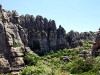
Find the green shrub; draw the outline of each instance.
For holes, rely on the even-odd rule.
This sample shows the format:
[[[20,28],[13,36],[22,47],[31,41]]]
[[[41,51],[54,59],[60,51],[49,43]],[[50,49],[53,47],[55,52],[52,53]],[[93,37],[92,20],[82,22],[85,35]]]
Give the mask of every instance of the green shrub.
[[[34,65],[36,65],[37,61],[38,63],[39,57],[35,56],[36,55],[26,53],[24,59],[25,64],[29,66]]]
[[[50,62],[51,64],[55,66],[55,68],[59,68],[61,64],[61,61],[60,60],[52,59]]]
[[[53,68],[51,68],[44,64],[42,64],[38,66],[26,66],[20,73],[20,75],[54,75],[54,73],[52,69]]]
[[[44,56],[38,57],[32,54],[27,54],[26,52],[24,59],[26,65],[29,65],[27,66],[23,69],[24,70],[19,73],[22,75],[66,75],[68,73],[69,75],[69,73],[77,75],[98,75],[98,71],[100,70],[100,57],[96,57],[94,61],[95,62],[90,63],[92,62],[88,62],[83,59],[84,58],[79,58],[78,56],[81,50],[88,49],[90,48],[91,44],[91,42],[87,43],[89,42],[85,41],[82,40],[84,44],[84,45],[82,48],[81,46],[79,51],[79,48],[66,49],[61,50],[57,51],[54,52],[52,49],[50,53],[46,53]],[[68,56],[72,62],[64,62],[59,59],[63,56]]]
[[[83,62],[83,58],[79,58],[74,61],[67,64],[66,67],[72,74],[80,73],[87,72],[90,70],[92,70],[93,66],[91,63],[84,61]]]
[[[95,58],[95,64],[100,64],[100,56],[99,56]]]
[[[93,41],[89,40],[88,42],[89,44],[93,44]]]
[[[95,58],[94,61],[93,67],[91,71],[94,72],[98,72],[100,69],[100,56],[99,56]]]
[[[89,71],[87,72],[82,73],[80,74],[76,74],[79,75],[98,75],[98,72],[94,72]]]
[[[13,47],[17,48],[15,47],[19,47],[19,44],[15,42],[13,46]]]
[[[1,75],[13,75],[11,73],[7,73],[5,74],[0,74]]]
[[[92,69],[92,70],[90,71],[95,73],[99,71],[100,69],[100,64],[95,64]]]

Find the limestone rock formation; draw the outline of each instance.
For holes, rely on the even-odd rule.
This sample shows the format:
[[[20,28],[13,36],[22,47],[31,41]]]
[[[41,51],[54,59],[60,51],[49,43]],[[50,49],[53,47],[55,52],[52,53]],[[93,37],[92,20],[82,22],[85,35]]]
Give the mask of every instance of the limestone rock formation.
[[[10,12],[3,9],[2,8],[1,4],[0,7],[0,73],[4,72],[3,73],[14,71],[18,71],[24,67],[24,63],[23,58],[24,55],[22,51],[22,47],[26,47],[28,43],[27,38],[27,34],[26,34],[24,29],[19,25],[19,20],[18,20],[19,18],[18,13],[15,11]]]
[[[0,5],[0,73],[4,73],[14,71],[18,71],[23,68],[25,64],[24,65],[23,57],[24,55],[23,50],[30,53],[33,53],[32,50],[36,53],[41,55],[42,54],[46,52],[48,52],[52,49],[53,50],[62,49],[60,48],[65,48],[66,44],[66,40],[65,37],[66,33],[63,27],[60,26],[57,30],[56,25],[56,24],[54,20],[49,20],[49,21],[41,16],[40,15],[36,16],[36,18],[32,15],[28,15],[27,13],[24,17],[23,15],[19,16],[16,10],[13,10],[12,12],[2,9],[2,5]],[[58,45],[59,47],[59,48],[57,47]]]
[[[95,33],[91,31],[89,32],[81,32],[81,33],[73,31],[72,29],[68,34],[67,32],[66,39],[69,44],[69,47],[72,48],[74,48],[78,46],[82,46],[83,45],[81,41],[82,40],[89,41],[90,40],[94,40],[96,35]]]
[[[24,29],[26,29],[27,34],[28,32],[28,46],[36,53],[40,55],[44,54],[45,52],[49,52],[51,50],[56,50],[54,51],[61,49],[66,48],[67,44],[66,43],[66,32],[62,26],[61,28],[61,24],[57,30],[56,25],[56,24],[54,20],[49,20],[48,22],[47,18],[43,18],[42,16],[38,15],[37,14],[36,18],[32,15],[30,15],[26,14],[25,16],[21,15],[19,19],[20,21],[19,25],[20,24]]]
[[[66,32],[64,28],[60,25],[58,29],[57,29],[55,21],[50,19],[49,22],[47,18],[43,18],[42,16],[38,15],[37,14],[36,18],[32,15],[27,14],[24,16],[25,15],[21,15],[19,19],[20,21],[20,23],[19,24],[25,29],[28,34],[27,37],[28,35],[28,46],[36,53],[40,55],[44,54],[45,52],[49,52],[50,50],[54,50],[54,51],[65,48],[74,48],[78,46],[82,46],[83,45],[81,41],[82,40],[93,40],[95,35],[94,32],[90,31],[91,32],[84,32],[80,33],[78,32],[74,32],[73,30],[66,34]]]
[[[43,16],[37,15],[36,18],[32,15],[26,14],[25,16],[23,15],[19,16],[16,10],[14,10],[11,12],[4,9],[2,9],[2,5],[0,5],[0,73],[5,72],[3,73],[14,71],[18,71],[23,68],[25,64],[24,63],[23,58],[24,54],[23,51],[26,52],[33,53],[33,51],[38,54],[41,55],[42,55],[47,52],[51,52],[49,51],[52,50],[56,51],[60,49],[73,47],[73,48],[83,44],[79,41],[82,39],[86,40],[93,39],[94,37],[94,33],[92,32],[86,33],[88,32],[80,33],[72,31],[66,34],[66,32],[64,28],[60,25],[58,29],[57,30],[56,24],[54,20],[49,20],[46,18],[41,17]]]
[[[85,60],[89,55],[90,57],[89,51],[90,50],[82,50],[79,55],[79,57],[83,57]]]

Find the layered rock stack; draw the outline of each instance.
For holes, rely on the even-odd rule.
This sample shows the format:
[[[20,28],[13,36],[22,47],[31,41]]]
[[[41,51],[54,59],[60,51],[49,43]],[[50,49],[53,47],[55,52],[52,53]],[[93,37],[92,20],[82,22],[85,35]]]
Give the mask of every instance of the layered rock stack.
[[[66,32],[64,28],[60,25],[58,29],[56,28],[56,24],[54,20],[49,20],[48,22],[47,18],[44,18],[41,16],[40,15],[36,16],[36,18],[32,15],[30,15],[26,14],[25,16],[21,15],[19,19],[20,20],[20,24],[23,28],[27,30],[28,36],[28,46],[36,53],[40,55],[41,55],[46,52],[49,52],[51,50],[56,50],[54,51],[61,49],[66,48],[67,44],[66,43]]]
[[[28,42],[27,38],[27,34],[26,34],[24,29],[18,24],[19,22],[18,18],[19,18],[18,14],[17,12],[13,10],[12,12],[4,10],[3,8],[2,10],[2,5],[0,5],[0,73],[4,73],[14,71],[18,71],[24,67],[24,63],[23,58],[24,55],[22,51],[22,47],[24,49],[26,45],[27,47]]]

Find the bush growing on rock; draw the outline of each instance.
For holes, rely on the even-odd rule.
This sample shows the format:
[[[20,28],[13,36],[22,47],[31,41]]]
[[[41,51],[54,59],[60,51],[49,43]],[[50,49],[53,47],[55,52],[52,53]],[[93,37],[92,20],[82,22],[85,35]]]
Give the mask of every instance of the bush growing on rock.
[[[14,48],[19,47],[19,44],[18,43],[14,43],[13,47],[16,47]]]

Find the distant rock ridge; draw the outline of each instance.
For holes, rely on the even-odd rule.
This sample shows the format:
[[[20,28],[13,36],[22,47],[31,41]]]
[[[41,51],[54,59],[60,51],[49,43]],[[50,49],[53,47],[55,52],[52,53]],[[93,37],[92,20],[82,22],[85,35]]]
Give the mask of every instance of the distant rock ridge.
[[[4,73],[14,71],[18,71],[23,68],[25,64],[24,63],[23,58],[24,54],[23,51],[30,52],[34,51],[36,53],[40,55],[44,55],[43,54],[50,51],[51,50],[57,51],[57,50],[65,48],[73,48],[78,46],[82,46],[82,42],[81,41],[82,39],[87,40],[93,40],[95,36],[95,33],[93,32],[84,32],[82,33],[71,31],[70,32],[66,34],[66,32],[64,28],[60,25],[58,29],[57,30],[56,24],[54,20],[49,20],[46,18],[41,17],[43,16],[37,15],[36,18],[32,15],[26,14],[25,16],[23,15],[19,16],[17,12],[14,10],[11,12],[4,9],[2,9],[2,5],[0,5],[0,73]]]
[[[72,30],[66,34],[66,32],[64,28],[63,28],[60,24],[58,29],[57,29],[55,21],[50,19],[49,22],[47,18],[43,18],[42,16],[38,15],[37,14],[36,18],[32,15],[27,14],[24,16],[25,15],[21,15],[19,19],[20,21],[20,25],[25,29],[27,29],[28,37],[28,46],[35,52],[40,55],[46,52],[49,52],[50,50],[54,50],[54,51],[65,48],[74,48],[78,46],[82,46],[82,44],[81,40],[92,40],[94,39],[96,34],[93,32],[92,31],[88,32],[84,32],[78,33],[80,32],[75,32]]]

